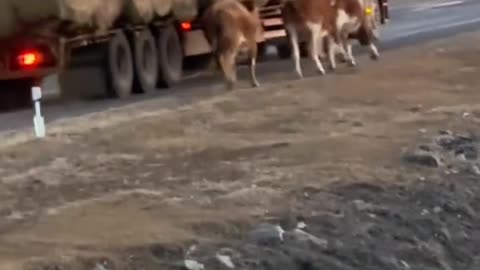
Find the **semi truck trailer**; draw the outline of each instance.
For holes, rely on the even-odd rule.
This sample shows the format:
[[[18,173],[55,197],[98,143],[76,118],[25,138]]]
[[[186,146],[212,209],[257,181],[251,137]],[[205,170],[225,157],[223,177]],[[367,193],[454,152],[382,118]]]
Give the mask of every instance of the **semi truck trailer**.
[[[53,36],[31,35],[23,33],[14,35],[0,41],[0,99],[6,102],[22,101],[29,98],[31,87],[42,83],[43,79],[52,74],[59,74],[59,85],[78,84],[87,83],[88,78],[81,81],[69,82],[61,75],[75,68],[90,66],[97,68],[105,86],[103,90],[105,95],[112,98],[124,99],[135,93],[147,93],[159,88],[169,88],[181,81],[185,62],[209,58],[201,56],[211,55],[212,49],[206,39],[198,16],[190,20],[180,20],[171,14],[154,19],[146,24],[135,24],[118,21],[106,31],[95,31],[65,36],[63,35]],[[280,0],[269,0],[259,8],[265,34],[257,39],[260,49],[270,42],[284,42],[285,31],[282,24]],[[76,87],[78,93],[83,87]],[[68,88],[60,90],[68,92]]]
[[[170,88],[181,81],[185,65],[194,62],[208,60],[212,50],[203,32],[199,16],[186,20],[177,18],[172,12],[164,16],[158,16],[147,23],[133,23],[119,19],[106,31],[94,31],[65,35],[37,34],[33,35],[20,32],[7,38],[0,38],[0,100],[2,107],[8,106],[15,107],[19,104],[29,103],[30,97],[31,86],[41,85],[44,79],[53,74],[57,80],[56,84],[60,90],[60,94],[66,96],[70,95],[79,96],[90,94],[91,88],[99,88],[102,95],[112,98],[125,99],[135,93],[147,93],[159,88]],[[276,46],[278,55],[282,58],[289,57],[291,53],[281,17],[282,0],[261,0],[260,13],[264,34],[257,39],[260,56],[268,44]],[[377,18],[383,25],[389,17],[387,0],[378,0]],[[66,74],[85,67],[95,67],[95,76],[88,76],[81,79]],[[86,87],[93,81],[100,83],[101,87]],[[306,55],[306,44],[302,44],[302,54]],[[201,68],[206,65],[193,65]],[[201,8],[197,14],[202,13]]]

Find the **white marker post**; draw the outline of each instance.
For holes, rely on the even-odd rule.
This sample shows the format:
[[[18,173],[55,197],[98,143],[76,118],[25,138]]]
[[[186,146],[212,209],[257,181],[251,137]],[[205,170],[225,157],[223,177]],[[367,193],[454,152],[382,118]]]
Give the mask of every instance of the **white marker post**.
[[[44,119],[41,114],[40,100],[41,100],[42,95],[41,88],[36,86],[31,88],[32,96],[32,100],[34,104],[34,119],[33,117],[34,128],[35,134],[37,138],[41,138],[45,137],[46,131],[46,129]]]

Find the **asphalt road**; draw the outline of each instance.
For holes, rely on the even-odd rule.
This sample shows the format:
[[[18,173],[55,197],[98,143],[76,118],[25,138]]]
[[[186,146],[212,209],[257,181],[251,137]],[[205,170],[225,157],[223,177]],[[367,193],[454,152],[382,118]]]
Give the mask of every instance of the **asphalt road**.
[[[380,47],[383,51],[392,50],[400,47],[413,45],[437,38],[441,38],[460,33],[480,29],[480,1],[474,0],[455,1],[451,0],[410,1],[406,0],[391,0],[391,20],[382,30]],[[159,92],[152,95],[137,95],[126,101],[112,100],[79,101],[48,105],[42,107],[44,117],[47,123],[58,120],[66,120],[70,118],[96,112],[115,109],[121,107],[141,103],[141,110],[149,110],[161,107],[172,107],[187,103],[199,98],[222,92],[222,83],[220,77],[208,75],[193,74],[180,85],[174,89]],[[258,76],[262,83],[273,83],[280,78],[294,78],[290,61],[269,60],[259,65]],[[32,127],[32,118],[33,114],[31,109],[0,114],[0,133],[10,132]],[[244,77],[240,74],[240,80]]]

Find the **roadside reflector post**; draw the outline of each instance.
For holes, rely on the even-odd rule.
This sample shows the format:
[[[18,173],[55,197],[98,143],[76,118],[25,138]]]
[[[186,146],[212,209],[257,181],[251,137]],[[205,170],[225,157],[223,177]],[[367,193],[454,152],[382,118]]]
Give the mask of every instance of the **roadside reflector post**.
[[[31,88],[32,96],[32,100],[34,104],[34,115],[33,120],[35,135],[37,138],[41,138],[45,137],[46,133],[46,129],[44,119],[42,115],[41,114],[41,106],[40,101],[42,97],[41,87],[35,86]]]

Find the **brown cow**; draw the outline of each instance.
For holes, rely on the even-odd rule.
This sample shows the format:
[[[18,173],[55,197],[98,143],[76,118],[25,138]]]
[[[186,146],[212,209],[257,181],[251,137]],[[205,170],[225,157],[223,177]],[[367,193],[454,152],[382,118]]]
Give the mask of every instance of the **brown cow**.
[[[356,7],[357,10],[363,10],[352,16],[353,20],[346,24],[340,33],[341,37],[341,44],[344,50],[341,50],[342,54],[346,51],[347,55],[344,54],[344,60],[349,60],[349,62],[352,66],[356,65],[352,50],[352,42],[356,40],[363,46],[369,46],[372,59],[377,60],[379,57],[379,53],[375,43],[378,39],[378,28],[375,14],[377,11],[377,4],[372,0],[347,0],[344,2],[353,2],[349,4]],[[358,21],[355,21],[354,17],[358,17]],[[357,3],[361,3],[359,7]]]
[[[361,41],[362,44],[369,44],[372,51],[372,55],[378,56],[378,51],[373,43],[375,37],[370,20],[365,13],[365,6],[364,1],[371,1],[369,0],[287,0],[282,10],[285,28],[289,37],[290,43],[292,47],[292,54],[295,64],[295,69],[299,77],[303,77],[300,62],[300,56],[298,43],[299,39],[299,34],[307,34],[309,37],[310,56],[315,63],[318,71],[322,74],[325,74],[325,70],[319,58],[319,54],[323,52],[318,47],[323,47],[321,42],[326,38],[328,50],[328,57],[332,69],[336,69],[335,52],[335,48],[339,48],[342,53],[349,61],[351,65],[355,65],[349,38],[355,38]]]
[[[216,0],[208,7],[203,15],[204,28],[206,36],[214,52],[216,60],[223,72],[227,85],[227,89],[232,89],[237,80],[236,75],[236,58],[240,52],[247,52],[249,57],[250,77],[251,83],[253,87],[258,87],[259,83],[256,77],[256,70],[257,46],[256,37],[262,29],[258,11],[253,0],[242,1],[236,0]]]

